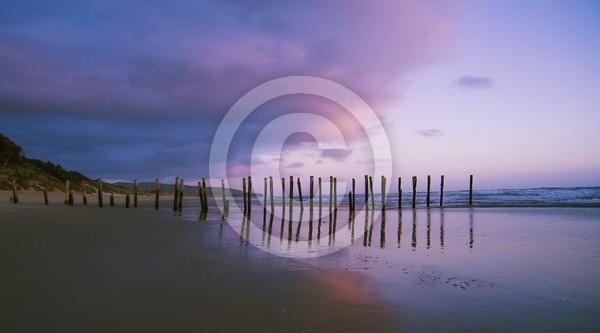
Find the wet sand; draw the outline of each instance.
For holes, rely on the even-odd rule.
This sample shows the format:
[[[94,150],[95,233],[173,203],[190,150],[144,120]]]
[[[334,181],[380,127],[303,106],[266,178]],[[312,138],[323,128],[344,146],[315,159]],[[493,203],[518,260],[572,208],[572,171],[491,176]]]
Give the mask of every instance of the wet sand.
[[[600,212],[597,208],[418,209],[386,212],[385,224],[379,219],[350,220],[346,210],[339,209],[336,229],[354,230],[354,243],[334,253],[313,259],[282,258],[268,252],[276,246],[292,253],[304,250],[309,235],[307,209],[299,228],[299,211],[294,211],[292,222],[275,219],[271,234],[262,228],[262,208],[253,209],[253,219],[244,225],[240,215],[232,214],[229,223],[220,221],[218,212],[211,212],[207,221],[198,221],[198,212],[191,199],[182,216],[172,215],[168,198],[159,212],[151,208],[126,209],[118,202],[118,207],[75,206],[66,207],[58,202],[46,207],[34,199],[18,205],[10,204],[5,193],[0,193],[0,258],[3,262],[0,331],[173,331],[335,331],[353,332],[376,331],[388,332],[457,331],[597,331],[600,325]],[[316,240],[317,222],[314,218],[312,251],[336,247],[327,236],[328,220],[322,219],[322,240]],[[248,241],[239,237],[248,234]]]
[[[364,311],[362,300],[382,300],[378,293],[359,287],[367,283],[366,274],[342,272],[334,270],[290,269],[278,265],[276,260],[253,255],[254,251],[231,242],[236,235],[219,221],[203,222],[185,221],[166,210],[110,208],[30,204],[13,204],[1,203],[0,208],[0,258],[3,267],[0,279],[2,299],[0,326],[1,332],[51,332],[110,331],[123,332],[142,331],[155,332],[178,331],[229,332],[367,331],[371,329],[386,330],[398,328],[399,321],[383,311]],[[337,283],[321,283],[320,279],[326,275]],[[338,297],[350,291],[356,294],[352,298]]]

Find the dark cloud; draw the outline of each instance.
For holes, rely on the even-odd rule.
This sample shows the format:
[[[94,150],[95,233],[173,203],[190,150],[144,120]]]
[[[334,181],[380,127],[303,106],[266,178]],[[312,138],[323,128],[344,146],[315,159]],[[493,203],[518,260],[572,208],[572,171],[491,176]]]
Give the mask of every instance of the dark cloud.
[[[289,165],[288,164],[288,168],[300,168],[304,166],[304,163],[300,162],[295,162],[293,163]]]
[[[444,135],[445,134],[442,130],[436,129],[421,129],[423,130],[419,130],[415,131],[415,133],[426,137],[439,137]]]
[[[493,78],[489,77],[482,77],[465,75],[460,77],[454,81],[454,85],[462,89],[469,90],[483,90],[490,89],[493,84]]]
[[[123,178],[137,170],[151,179],[157,173],[178,173],[186,178],[204,172],[212,136],[225,113],[238,98],[258,84],[286,75],[312,75],[334,80],[352,89],[378,110],[398,98],[397,83],[404,75],[439,59],[450,44],[456,7],[449,2],[383,1],[376,6],[363,1],[323,2],[239,1],[188,0],[180,1],[96,1],[52,0],[45,1],[5,0],[0,3],[0,115],[7,121],[0,123],[0,129],[25,146],[32,156],[69,164],[71,168],[96,176]],[[242,175],[251,149],[251,138],[274,117],[291,112],[310,112],[325,116],[337,124],[344,124],[341,111],[326,101],[307,101],[291,98],[276,100],[242,126],[239,139],[230,151],[233,167]],[[298,145],[311,140],[306,136],[292,139]]]
[[[352,149],[347,150],[345,149],[322,149],[321,152],[320,156],[323,158],[329,158],[338,161],[345,161],[352,153]]]

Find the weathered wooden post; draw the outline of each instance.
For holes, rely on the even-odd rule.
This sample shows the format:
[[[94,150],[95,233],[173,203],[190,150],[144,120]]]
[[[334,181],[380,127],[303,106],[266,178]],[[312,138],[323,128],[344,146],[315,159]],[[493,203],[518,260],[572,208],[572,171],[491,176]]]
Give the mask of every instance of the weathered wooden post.
[[[293,205],[293,190],[294,186],[293,180],[293,176],[290,176],[290,180],[289,184],[290,188],[289,196],[290,206],[290,215]],[[291,218],[290,219],[291,221]]]
[[[65,182],[65,199],[64,203],[67,204],[68,204],[68,199],[70,191],[70,182],[71,181],[67,180]]]
[[[309,197],[310,215],[310,219],[312,219],[313,213],[314,192],[314,176],[311,175],[310,177],[309,184]]]
[[[274,189],[273,180],[272,176],[269,176],[269,182],[270,196],[271,214],[274,214]]]
[[[381,179],[382,185],[381,183],[382,188],[381,192],[382,200],[382,210],[385,211],[386,209],[386,195],[385,191],[386,187],[386,178],[383,174],[382,176],[382,181]]]
[[[441,175],[440,192],[440,207],[444,206],[443,205],[444,189],[444,175]]]
[[[13,196],[13,203],[17,204],[19,202],[17,192],[16,180],[13,179],[13,191],[12,189]]]
[[[100,177],[98,180],[98,203],[99,207],[103,207],[103,197],[102,184],[102,180]]]
[[[333,176],[330,176],[329,187],[329,211],[330,215],[332,213],[333,203]]]
[[[400,176],[398,179],[398,208],[400,209],[402,205],[402,181]]]
[[[318,178],[318,182],[319,200],[319,217],[323,216],[322,215],[322,181],[321,177]]]
[[[430,207],[430,191],[431,181],[431,177],[429,174],[427,177],[427,190],[426,201],[427,207]]]
[[[110,205],[112,208],[115,204],[114,201],[114,197],[113,193],[111,193],[109,199]]]
[[[82,184],[83,189],[82,192],[82,197],[83,205],[87,205],[87,198],[86,194],[87,190],[87,184],[88,183],[84,182]]]
[[[282,193],[281,198],[282,196],[282,219],[284,218],[285,212],[286,203],[285,184],[285,179],[283,176],[281,179]]]
[[[355,187],[356,181],[355,183],[355,178],[352,178],[352,194],[350,196],[350,200],[352,203],[352,207],[351,211],[354,212],[355,210],[355,196],[356,192]]]
[[[129,193],[127,193],[125,199],[125,207],[128,208],[130,207],[130,197]]]
[[[267,193],[267,179],[268,178],[264,177],[264,186],[263,203],[263,216],[266,216],[267,205],[268,201],[267,203],[268,198]]]
[[[138,186],[137,179],[134,179],[133,191],[134,197],[134,207],[137,208],[138,206]]]
[[[155,183],[155,209],[158,210],[159,208],[159,203],[160,187],[159,180],[160,179],[156,178]]]
[[[200,210],[204,210],[204,199],[202,199],[202,182],[199,181],[198,184],[198,200],[200,200]]]
[[[174,192],[173,207],[173,211],[176,212],[178,208],[178,204],[179,188],[178,190],[179,182],[179,177],[176,177],[174,185]]]
[[[43,188],[44,202],[45,205],[48,205],[49,204],[48,197],[47,189],[45,188]]]
[[[369,188],[371,196],[372,208],[374,211],[375,207],[374,193],[373,186],[373,180],[372,176],[369,176]]]
[[[248,176],[248,180],[247,197],[248,203],[247,207],[249,215],[251,213],[252,197],[252,181],[251,176]]]
[[[299,191],[300,208],[302,212],[304,210],[303,201],[302,191],[301,186],[301,181],[299,176],[297,179],[298,193]]]
[[[68,197],[68,206],[73,206],[74,204],[74,198],[72,192],[69,192]]]
[[[367,175],[364,176],[365,180],[365,206],[368,211],[368,207],[369,191],[369,176]]]
[[[334,191],[333,195],[334,201],[334,210],[337,210],[338,208],[337,199],[337,177],[334,177],[333,182],[333,187]]]
[[[224,217],[225,215],[226,203],[225,186],[223,178],[221,181],[221,192],[222,196],[223,212]]]
[[[469,195],[469,206],[472,206],[473,202],[473,175],[470,175]]]
[[[417,177],[415,176],[412,177],[413,193],[412,208],[415,208],[416,206],[416,195],[417,181]]]
[[[203,208],[202,208],[206,213],[208,210],[208,197],[206,187],[206,181],[204,177],[202,177],[202,194],[203,202],[202,201]]]
[[[178,212],[181,213],[182,211],[183,200],[184,190],[184,179],[182,178],[181,177],[179,185],[178,206]]]
[[[247,196],[246,192],[247,187],[246,183],[246,179],[245,177],[242,179],[243,181],[242,187],[243,191],[243,196],[244,210],[243,208],[244,215],[246,214],[247,210]]]

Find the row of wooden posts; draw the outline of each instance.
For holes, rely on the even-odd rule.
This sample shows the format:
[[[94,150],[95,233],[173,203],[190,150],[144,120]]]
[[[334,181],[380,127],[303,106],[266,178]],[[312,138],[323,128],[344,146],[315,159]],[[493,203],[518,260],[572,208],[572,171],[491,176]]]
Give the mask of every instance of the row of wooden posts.
[[[242,185],[244,209],[244,214],[251,212],[252,185],[252,177],[242,179]],[[364,190],[366,208],[369,209],[369,197],[370,195],[372,209],[375,209],[375,193],[373,189],[373,177],[365,174],[365,192]],[[330,175],[329,202],[329,211],[331,214],[332,209],[337,209],[337,178]],[[264,211],[267,207],[267,188],[269,188],[269,192],[271,212],[274,211],[273,177],[269,175],[268,184],[266,176],[264,179]],[[349,201],[349,208],[351,212],[355,212],[356,186],[356,180],[352,177],[352,190],[348,193]],[[381,176],[381,209],[386,211],[386,194],[387,176]],[[310,176],[309,185],[309,202],[311,213],[313,209],[314,187],[314,176]],[[416,208],[416,200],[417,176],[412,176],[412,208]],[[304,202],[302,194],[302,186],[300,178],[296,178],[300,206],[300,210],[304,210]],[[430,208],[431,202],[431,176],[427,175],[427,184],[426,205]],[[290,204],[293,204],[294,194],[294,181],[293,176],[289,176],[289,196]],[[443,208],[444,192],[444,186],[445,176],[442,175],[440,181],[440,199],[439,206]],[[398,177],[398,208],[402,208],[402,178]],[[470,175],[469,196],[469,206],[473,206],[473,175]],[[318,177],[319,206],[319,210],[322,211],[322,178]],[[285,178],[281,178],[282,194],[285,193]],[[282,205],[285,206],[285,200],[286,196],[282,195]]]
[[[183,202],[184,179],[176,177],[174,191],[173,211],[181,213]],[[251,212],[252,177],[242,179],[242,184],[244,215]],[[371,207],[375,210],[375,196],[373,188],[373,177],[365,174],[365,192],[364,190],[366,208],[369,209],[369,196],[371,200]],[[329,190],[329,212],[337,208],[337,178],[330,175]],[[204,212],[208,211],[208,198],[205,178],[198,182],[198,187],[201,211]],[[267,177],[264,178],[264,211],[267,207],[267,188],[269,188],[271,212],[274,212],[274,192],[273,177],[269,176],[269,186],[267,186]],[[221,180],[222,206],[224,219],[229,216],[229,202],[226,198],[224,180]],[[356,182],[352,177],[352,190],[348,193],[350,212],[355,212]],[[381,176],[381,209],[386,210],[386,190],[387,176]],[[69,180],[66,180],[65,203],[72,207],[74,202]],[[314,176],[310,176],[309,189],[309,202],[311,214],[313,210],[314,188]],[[412,208],[416,208],[417,176],[412,176]],[[98,193],[98,207],[104,207],[102,186],[103,181],[99,178],[97,187]],[[427,175],[426,205],[430,208],[431,200],[431,176]],[[155,209],[159,209],[160,184],[158,177],[155,182]],[[301,179],[296,178],[300,205],[300,209],[304,211],[304,203],[302,193]],[[402,208],[402,178],[398,177],[398,208]],[[133,206],[138,207],[138,182],[134,179],[133,198]],[[289,189],[290,206],[293,204],[294,194],[294,185],[293,176],[290,176]],[[444,174],[440,179],[440,199],[439,206],[443,208],[444,192]],[[318,177],[319,211],[322,212],[322,178]],[[469,206],[473,206],[473,175],[470,175],[469,188]],[[19,203],[16,183],[13,179],[12,201]],[[86,189],[88,184],[83,183],[83,204],[87,205]],[[130,196],[127,192],[125,200],[126,209],[130,207]],[[49,204],[47,191],[44,187],[43,192],[45,204]],[[281,178],[282,194],[285,194],[285,178]],[[110,206],[114,206],[114,197],[111,192],[109,199]],[[282,205],[285,206],[286,195],[282,195]]]

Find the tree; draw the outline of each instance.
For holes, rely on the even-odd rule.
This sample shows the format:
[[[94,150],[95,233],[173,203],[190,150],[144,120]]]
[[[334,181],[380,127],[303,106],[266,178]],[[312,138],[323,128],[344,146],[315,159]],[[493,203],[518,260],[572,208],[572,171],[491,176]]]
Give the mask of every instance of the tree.
[[[21,147],[17,145],[13,142],[7,137],[0,133],[0,162],[4,167],[8,164],[19,164],[23,159],[23,152]]]

